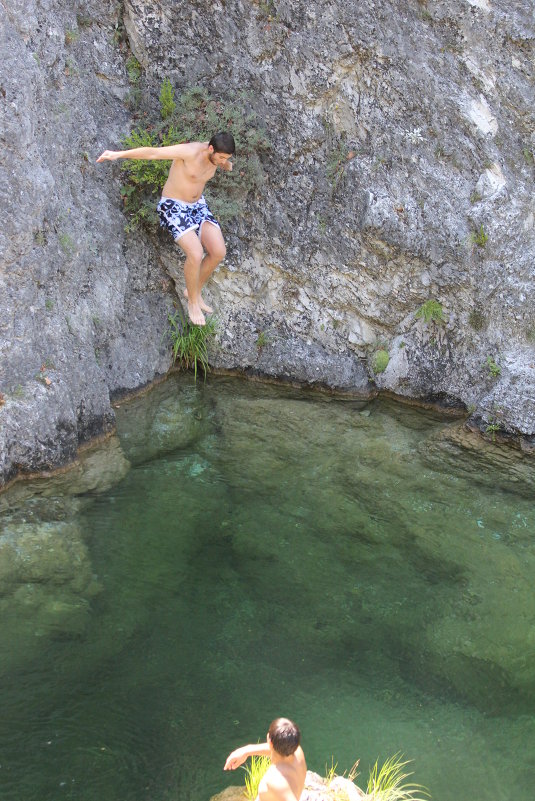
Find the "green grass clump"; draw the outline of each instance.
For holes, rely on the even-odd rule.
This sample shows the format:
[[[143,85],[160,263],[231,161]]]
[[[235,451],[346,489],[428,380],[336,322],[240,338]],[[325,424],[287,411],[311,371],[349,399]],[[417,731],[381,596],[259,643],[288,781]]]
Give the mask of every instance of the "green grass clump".
[[[174,97],[174,89],[169,79],[165,78],[161,86],[159,98],[160,104],[160,110],[162,119],[165,120],[172,116],[176,108],[176,103]]]
[[[415,314],[415,319],[422,319],[427,325],[431,322],[440,323],[444,321],[444,317],[442,305],[437,300],[431,299],[422,304]]]
[[[198,369],[203,369],[205,380],[209,366],[208,348],[215,335],[217,328],[216,321],[212,318],[207,320],[204,326],[195,325],[186,320],[182,312],[178,310],[174,315],[169,314],[168,319],[170,326],[169,332],[172,346],[173,360],[185,369],[193,368],[196,382]]]
[[[473,231],[470,235],[470,239],[472,243],[480,247],[484,247],[488,240],[488,236],[484,230],[483,224],[481,225],[479,231]]]
[[[261,780],[265,774],[271,762],[270,758],[266,756],[252,756],[247,765],[243,767],[245,774],[245,796],[252,801],[258,796],[258,788]]]
[[[475,309],[470,312],[469,316],[468,321],[471,327],[476,331],[480,331],[484,329],[486,325],[486,319],[484,314],[478,309]]]
[[[371,770],[367,786],[367,795],[371,801],[424,801],[423,797],[429,798],[429,795],[423,786],[404,781],[413,774],[404,772],[404,767],[410,763],[402,760],[402,755],[397,754],[386,760],[379,769],[377,760]]]
[[[133,85],[137,85],[141,77],[142,72],[142,68],[140,63],[137,58],[133,55],[131,55],[126,62],[126,66],[128,78],[129,82]]]
[[[389,354],[386,350],[382,349],[377,351],[374,355],[373,362],[373,369],[375,374],[381,373],[385,371],[388,365],[390,360]]]
[[[205,191],[206,200],[214,214],[222,223],[246,211],[248,199],[259,190],[265,179],[260,156],[271,148],[266,132],[261,126],[254,111],[247,111],[247,99],[245,95],[233,103],[214,98],[204,88],[194,87],[185,91],[176,99],[172,83],[165,78],[160,91],[160,121],[154,121],[146,127],[133,130],[123,141],[124,148],[169,146],[191,141],[208,141],[217,131],[230,131],[237,145],[233,171],[222,176],[219,169]],[[125,160],[120,165],[126,180],[121,190],[125,211],[129,219],[128,231],[142,224],[155,228],[158,222],[156,207],[170,168],[170,161],[150,160]]]
[[[491,376],[495,378],[499,377],[501,373],[501,368],[496,362],[492,356],[488,356],[484,365],[488,370]]]

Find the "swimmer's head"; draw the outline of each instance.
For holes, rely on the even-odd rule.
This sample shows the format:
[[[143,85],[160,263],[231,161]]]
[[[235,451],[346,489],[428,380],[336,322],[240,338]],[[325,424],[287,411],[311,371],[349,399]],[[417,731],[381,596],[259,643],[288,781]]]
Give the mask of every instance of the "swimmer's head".
[[[276,718],[270,725],[268,732],[268,741],[271,745],[276,753],[282,756],[290,756],[296,751],[300,743],[300,731],[297,725],[292,721],[286,718]]]
[[[231,155],[235,154],[235,142],[233,136],[227,132],[218,132],[209,140],[209,146],[213,148],[213,153],[221,153]]]

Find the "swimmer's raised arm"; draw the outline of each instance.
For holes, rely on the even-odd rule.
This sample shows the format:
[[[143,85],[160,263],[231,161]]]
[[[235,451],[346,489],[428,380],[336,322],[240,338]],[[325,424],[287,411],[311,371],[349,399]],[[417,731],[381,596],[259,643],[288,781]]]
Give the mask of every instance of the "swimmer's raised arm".
[[[265,743],[249,744],[236,749],[228,756],[224,766],[224,770],[233,770],[237,768],[251,756],[270,756],[270,749],[269,745],[266,741]]]
[[[113,161],[119,159],[150,160],[172,160],[180,158],[184,158],[191,154],[191,145],[186,143],[162,147],[141,147],[123,151],[119,151],[105,150],[96,161],[99,163],[108,160]]]

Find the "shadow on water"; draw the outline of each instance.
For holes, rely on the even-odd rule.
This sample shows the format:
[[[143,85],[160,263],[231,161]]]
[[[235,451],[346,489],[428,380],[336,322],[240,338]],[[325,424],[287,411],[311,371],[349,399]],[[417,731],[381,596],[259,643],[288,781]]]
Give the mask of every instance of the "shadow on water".
[[[3,801],[48,799],[200,801],[240,778],[221,773],[225,755],[239,743],[262,738],[270,720],[280,713],[295,717],[301,726],[310,767],[321,772],[333,754],[342,771],[360,757],[361,769],[400,750],[415,761],[415,780],[429,787],[435,801],[466,799],[531,801],[535,767],[535,642],[533,465],[521,457],[472,439],[447,418],[382,401],[369,404],[231,379],[213,379],[196,387],[183,375],[118,408],[118,437],[85,457],[71,474],[15,487],[1,498],[0,581],[3,645],[0,655],[1,724],[0,793]]]

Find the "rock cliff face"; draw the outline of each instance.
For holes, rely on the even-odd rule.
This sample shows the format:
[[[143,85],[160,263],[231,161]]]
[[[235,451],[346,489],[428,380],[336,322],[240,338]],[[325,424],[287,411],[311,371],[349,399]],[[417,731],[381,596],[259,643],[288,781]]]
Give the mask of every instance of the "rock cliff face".
[[[163,333],[175,295],[171,276],[181,269],[175,246],[163,236],[125,233],[118,167],[93,164],[101,149],[117,147],[134,125],[134,107],[156,114],[160,83],[167,76],[179,91],[200,84],[224,102],[246,89],[249,103],[269,131],[273,149],[263,162],[267,178],[261,190],[249,199],[246,213],[226,226],[228,257],[210,285],[221,328],[214,364],[368,393],[368,374],[378,386],[415,399],[439,398],[468,408],[477,426],[508,431],[529,443],[535,436],[535,308],[533,301],[535,238],[534,163],[535,141],[534,47],[535,31],[532,3],[527,0],[363,0],[357,3],[272,0],[265,2],[102,0],[75,3],[62,0],[1,0],[1,145],[0,388],[0,473],[3,482],[20,471],[43,469],[71,458],[80,442],[114,425],[110,396],[140,387],[168,369],[171,355]],[[377,350],[388,352],[387,369],[373,374]],[[131,54],[142,64],[141,78],[132,78]]]

